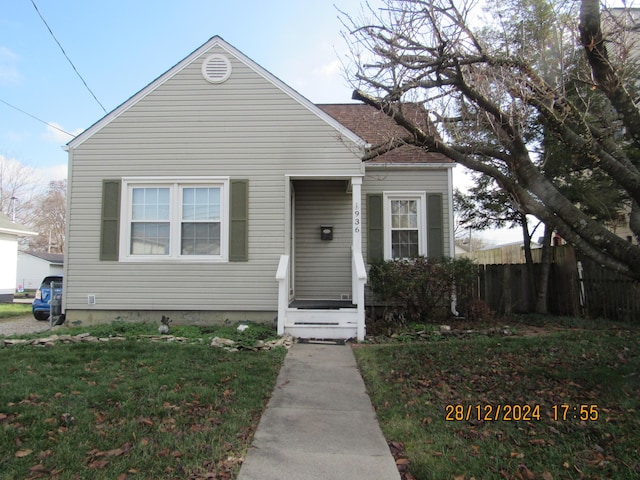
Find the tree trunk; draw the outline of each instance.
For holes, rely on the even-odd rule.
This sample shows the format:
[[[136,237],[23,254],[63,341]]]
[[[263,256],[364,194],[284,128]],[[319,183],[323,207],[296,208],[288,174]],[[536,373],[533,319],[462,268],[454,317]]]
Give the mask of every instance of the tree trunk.
[[[528,227],[527,219],[525,214],[521,214],[521,218],[520,220],[522,229],[524,246],[526,279],[528,295],[527,294],[528,303],[526,307],[528,312],[534,311],[536,300],[536,291],[537,293],[533,259],[531,249],[531,236]]]
[[[602,33],[600,7],[600,0],[582,0],[580,14],[580,40],[585,49],[587,59],[591,67],[594,79],[611,102],[618,113],[627,129],[627,136],[634,142],[636,146],[640,146],[640,112],[633,98],[625,88],[612,64],[609,60],[606,43]]]
[[[552,257],[551,239],[553,230],[550,226],[545,225],[544,237],[542,248],[542,255],[539,276],[537,286],[538,284],[535,306],[535,313],[542,314],[548,314],[548,288]]]

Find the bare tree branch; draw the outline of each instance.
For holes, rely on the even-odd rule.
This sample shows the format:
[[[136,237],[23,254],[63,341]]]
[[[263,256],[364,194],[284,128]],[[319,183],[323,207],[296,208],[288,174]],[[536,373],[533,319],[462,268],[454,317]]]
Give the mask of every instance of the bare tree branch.
[[[551,37],[540,35],[540,45],[523,41],[516,49],[504,24],[494,31],[473,29],[469,23],[470,5],[453,0],[386,0],[387,8],[378,12],[370,11],[372,17],[360,23],[348,16],[343,22],[351,27],[354,70],[351,75],[355,89],[353,98],[373,106],[392,118],[407,131],[407,135],[370,149],[365,161],[402,145],[409,144],[445,155],[469,168],[490,176],[508,193],[515,207],[523,214],[533,214],[586,254],[615,270],[640,278],[640,247],[617,236],[561,193],[562,181],[546,175],[544,168],[561,159],[538,158],[542,142],[552,138],[583,163],[574,166],[575,175],[586,175],[589,171],[605,172],[634,205],[640,204],[640,169],[623,144],[614,137],[616,116],[602,113],[608,108],[584,80],[588,73],[572,55],[576,48],[571,32],[577,32],[577,22],[571,23],[571,10],[564,11],[556,4],[545,12],[549,25],[564,24],[549,29]],[[582,0],[581,37],[587,51],[595,82],[610,101],[610,108],[620,114],[632,144],[638,149],[640,134],[640,114],[611,61],[602,41],[597,0]],[[432,112],[440,131],[428,131],[402,113],[401,104],[408,101],[425,105],[425,118]],[[630,216],[633,230],[640,227],[636,207]],[[500,28],[505,41],[491,41]],[[556,44],[549,52],[545,38],[553,38]]]

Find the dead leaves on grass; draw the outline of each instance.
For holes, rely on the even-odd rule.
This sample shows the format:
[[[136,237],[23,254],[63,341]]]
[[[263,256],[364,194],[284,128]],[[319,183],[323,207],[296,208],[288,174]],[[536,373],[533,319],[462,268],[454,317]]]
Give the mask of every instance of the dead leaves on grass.
[[[16,458],[23,458],[28,456],[32,454],[33,452],[33,450],[29,449],[24,449],[16,452],[15,455]]]
[[[179,472],[181,478],[205,479],[210,478],[229,479],[233,478],[242,459],[235,455],[203,467],[199,473],[194,473],[188,478],[180,460],[185,454],[176,448],[162,447],[152,440],[154,432],[170,433],[180,437],[186,434],[198,434],[210,432],[223,423],[221,419],[227,410],[226,404],[233,399],[234,391],[227,387],[221,394],[223,405],[215,405],[195,399],[177,403],[163,402],[160,416],[140,416],[133,419],[113,414],[118,412],[118,406],[114,404],[114,410],[102,409],[93,411],[93,421],[84,426],[67,412],[56,416],[43,417],[40,421],[51,428],[48,433],[50,441],[54,441],[58,435],[63,434],[73,428],[94,430],[101,439],[110,438],[115,431],[134,421],[139,427],[136,431],[148,435],[136,440],[124,443],[118,447],[109,449],[93,448],[87,451],[83,462],[88,471],[106,470],[115,459],[126,456],[136,448],[144,448],[150,451],[152,456],[167,459],[167,473]],[[49,450],[38,453],[24,445],[20,433],[29,427],[20,423],[20,414],[0,413],[0,426],[6,426],[15,431],[15,459],[34,459],[36,463],[27,468],[29,473],[23,478],[30,480],[45,478],[54,480],[60,479],[63,469],[53,468],[55,453]],[[18,405],[42,408],[46,405],[40,395],[32,393],[19,402],[7,404],[11,407]],[[130,469],[125,473],[120,474],[117,479],[124,480],[137,473],[136,469]],[[241,431],[239,438],[245,436]],[[55,396],[60,399],[62,394]]]
[[[392,441],[387,441],[388,445],[391,452],[394,458],[397,468],[402,480],[415,480],[415,477],[408,471],[409,465],[409,460],[404,453],[405,447],[402,442]]]
[[[55,480],[58,480],[64,469],[51,469],[43,463],[54,453],[50,450],[46,450],[35,455],[35,459],[39,462],[29,467],[28,466],[29,475],[23,478],[26,480],[34,480],[44,478]],[[15,458],[24,459],[34,456],[34,452],[32,449],[24,448],[15,452]],[[16,439],[16,444],[21,444],[22,442],[18,436]]]
[[[503,471],[500,472],[501,477],[506,480],[553,480],[553,476],[549,472],[545,471],[539,477],[535,474],[524,465],[518,465],[518,471],[514,475],[510,475]],[[468,477],[464,474],[459,475],[454,475],[452,480],[476,480],[476,477],[472,476]]]
[[[232,454],[225,459],[218,461],[207,461],[203,463],[202,467],[195,469],[187,474],[185,478],[189,480],[205,480],[209,479],[226,480],[231,480],[236,478],[236,474],[244,460],[242,457]]]
[[[125,454],[132,450],[134,447],[133,443],[127,442],[120,447],[113,449],[104,451],[97,449],[93,449],[86,453],[91,457],[95,458],[108,457],[117,457]]]
[[[378,366],[385,365],[382,381],[396,390],[381,398],[380,408],[389,411],[397,404],[404,416],[403,421],[413,421],[423,429],[443,432],[444,405],[513,405],[540,405],[540,418],[535,421],[504,422],[475,420],[447,422],[445,428],[457,440],[465,441],[465,456],[478,457],[477,443],[484,447],[484,441],[510,442],[513,450],[503,453],[494,474],[508,480],[549,480],[577,474],[577,478],[614,478],[618,472],[629,471],[640,473],[640,462],[633,459],[634,446],[622,435],[618,435],[607,425],[615,425],[626,431],[635,431],[640,425],[635,408],[623,408],[622,401],[614,398],[602,378],[620,378],[612,386],[633,401],[640,394],[639,383],[627,373],[629,366],[638,363],[638,355],[628,348],[619,348],[617,340],[602,342],[593,336],[570,338],[571,345],[565,348],[561,343],[569,339],[551,339],[542,345],[531,341],[528,345],[462,342],[441,350],[418,346],[401,347],[386,350]],[[582,421],[569,415],[563,420],[554,419],[552,406],[563,405],[598,405],[600,417],[597,421]],[[559,449],[567,449],[566,462],[561,456],[551,464],[540,461],[540,454],[546,450],[555,452]],[[450,478],[471,480],[462,467],[459,472],[449,470]],[[425,452],[427,458],[441,457],[443,462],[451,460],[451,456],[437,452]],[[402,458],[398,465],[401,472],[406,463]],[[424,468],[423,464],[414,466],[417,472]],[[576,442],[567,448],[567,442]]]

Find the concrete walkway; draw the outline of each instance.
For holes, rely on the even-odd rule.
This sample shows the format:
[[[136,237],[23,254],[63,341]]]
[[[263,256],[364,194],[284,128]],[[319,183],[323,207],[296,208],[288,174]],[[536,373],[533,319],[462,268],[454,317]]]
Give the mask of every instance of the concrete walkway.
[[[346,345],[308,344],[296,343],[289,351],[279,375],[274,393],[261,419],[252,444],[239,473],[238,480],[341,480],[399,480],[400,475],[380,429],[350,346]]]

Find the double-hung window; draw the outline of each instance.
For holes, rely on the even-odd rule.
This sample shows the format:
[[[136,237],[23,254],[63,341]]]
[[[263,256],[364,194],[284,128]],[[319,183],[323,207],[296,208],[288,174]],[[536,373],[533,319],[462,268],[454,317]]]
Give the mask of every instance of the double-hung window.
[[[142,179],[123,179],[123,197],[121,218],[126,219],[121,226],[121,240],[120,257],[122,261],[154,261],[158,260],[209,261],[227,260],[228,254],[227,243],[228,221],[227,207],[228,189],[228,179],[224,178],[161,180],[156,178]]]
[[[130,235],[130,255],[168,255],[170,251],[170,188],[164,187],[147,187],[140,186],[131,188],[131,212]]]
[[[384,205],[385,210],[384,219],[384,245],[385,259],[397,259],[414,258],[425,254],[426,250],[425,206],[426,202],[425,193],[384,193],[385,200]]]
[[[220,256],[221,252],[221,187],[181,187],[181,198],[182,202],[181,215],[181,229],[180,250],[181,255],[197,255]]]

